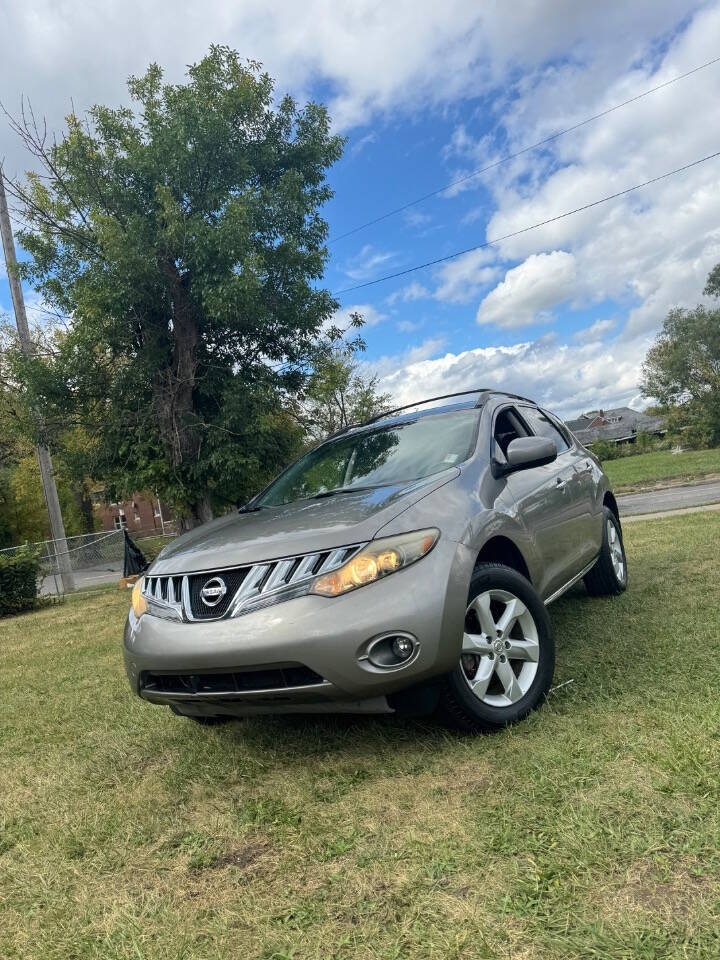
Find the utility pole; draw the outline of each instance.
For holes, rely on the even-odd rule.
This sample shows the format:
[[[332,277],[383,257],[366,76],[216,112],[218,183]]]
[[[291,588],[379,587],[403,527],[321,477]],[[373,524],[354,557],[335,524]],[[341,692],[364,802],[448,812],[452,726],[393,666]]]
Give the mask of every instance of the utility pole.
[[[74,579],[71,567],[61,510],[56,487],[50,452],[44,444],[38,442],[36,449],[44,495],[46,502],[56,557],[64,591],[70,592],[74,591]],[[17,327],[22,350],[27,355],[33,354],[22,289],[19,277],[14,243],[5,192],[3,171],[0,164],[0,230]],[[38,427],[42,418],[38,417]]]

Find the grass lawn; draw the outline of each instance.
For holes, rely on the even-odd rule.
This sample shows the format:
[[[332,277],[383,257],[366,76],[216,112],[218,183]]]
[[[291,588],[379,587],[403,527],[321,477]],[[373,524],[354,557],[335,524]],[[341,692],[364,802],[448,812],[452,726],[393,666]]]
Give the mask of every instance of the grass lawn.
[[[112,590],[0,623],[0,665],[4,694],[0,725],[0,957],[44,960],[142,958],[169,960],[423,960],[700,958],[720,957],[720,514],[698,514],[632,524],[627,531],[631,586],[623,598],[590,600],[579,588],[550,608],[558,644],[557,683],[570,679],[532,719],[495,737],[464,737],[431,724],[388,719],[257,719],[207,731],[130,696],[121,668],[120,637],[128,596]]]
[[[706,450],[690,451],[675,455],[669,451],[660,451],[617,459],[603,462],[603,466],[615,490],[631,489],[652,486],[658,482],[669,480],[690,480],[716,473],[720,475],[720,448]]]

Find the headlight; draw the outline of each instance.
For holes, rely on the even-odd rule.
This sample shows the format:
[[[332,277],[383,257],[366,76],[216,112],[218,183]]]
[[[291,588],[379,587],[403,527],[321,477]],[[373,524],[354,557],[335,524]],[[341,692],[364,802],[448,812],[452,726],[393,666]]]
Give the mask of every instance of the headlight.
[[[137,580],[132,589],[131,600],[132,609],[135,617],[139,619],[143,614],[147,612],[147,604],[142,592],[144,582],[144,578],[141,578]]]
[[[310,593],[328,597],[335,597],[383,578],[410,565],[429,553],[439,539],[439,529],[427,529],[403,535],[373,541],[339,569],[321,576],[312,585]]]

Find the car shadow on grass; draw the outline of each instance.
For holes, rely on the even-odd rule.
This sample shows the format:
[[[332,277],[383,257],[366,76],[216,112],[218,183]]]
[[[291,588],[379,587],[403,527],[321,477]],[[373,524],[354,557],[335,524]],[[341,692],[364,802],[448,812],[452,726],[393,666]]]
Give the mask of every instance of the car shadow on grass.
[[[252,750],[271,751],[288,762],[322,753],[352,750],[372,754],[379,749],[410,747],[434,749],[450,742],[462,741],[476,736],[447,724],[438,715],[295,714],[291,715],[267,715],[239,719],[215,730],[212,734],[226,742],[239,741]],[[598,698],[607,699],[609,693],[619,700],[626,694],[619,663],[614,671],[612,656],[608,656],[607,635],[615,632],[614,622],[621,612],[622,598],[591,598],[580,584],[549,608],[556,639],[557,657],[555,681],[546,705],[516,726],[500,732],[499,736],[531,736],[538,724],[546,725],[558,711],[564,712],[570,703],[580,698],[584,703]],[[197,734],[202,740],[209,732],[198,728]]]

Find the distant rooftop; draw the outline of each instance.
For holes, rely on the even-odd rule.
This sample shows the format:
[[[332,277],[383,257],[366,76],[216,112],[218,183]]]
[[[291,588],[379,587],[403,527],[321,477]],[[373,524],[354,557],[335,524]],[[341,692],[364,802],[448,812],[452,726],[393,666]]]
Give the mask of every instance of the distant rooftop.
[[[591,410],[574,419],[566,420],[566,425],[582,443],[588,444],[601,440],[620,441],[632,439],[638,432],[665,433],[665,424],[661,417],[651,416],[628,407],[615,408]]]

